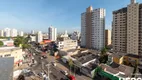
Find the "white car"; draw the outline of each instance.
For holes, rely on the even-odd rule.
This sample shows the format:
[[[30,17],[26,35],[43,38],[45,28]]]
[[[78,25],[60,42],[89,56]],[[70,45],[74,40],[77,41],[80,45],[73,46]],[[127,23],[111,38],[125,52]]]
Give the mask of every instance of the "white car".
[[[56,62],[52,62],[50,63],[54,66],[57,66]]]
[[[59,71],[65,75],[68,75],[68,72],[66,71]]]

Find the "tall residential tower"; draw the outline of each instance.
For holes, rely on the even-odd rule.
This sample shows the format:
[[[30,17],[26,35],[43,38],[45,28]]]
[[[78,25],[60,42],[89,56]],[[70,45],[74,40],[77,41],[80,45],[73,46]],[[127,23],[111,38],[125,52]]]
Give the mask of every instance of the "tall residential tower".
[[[136,1],[135,0],[131,0],[131,2],[127,7],[114,11],[113,14],[112,31],[113,30],[112,32],[113,36],[113,50],[116,52],[120,52],[134,54],[138,55],[138,54],[142,55],[142,45],[141,47],[142,39],[141,40],[142,32],[142,27],[141,23],[142,24],[141,20],[142,16],[141,13],[142,15],[142,4],[136,3]]]
[[[93,10],[92,6],[89,7],[85,10],[87,11],[81,14],[81,46],[83,47],[96,49],[100,50],[104,47],[105,43],[105,39],[104,41],[105,35],[104,36],[105,32],[105,9],[102,8],[96,9]]]
[[[52,41],[56,41],[57,37],[57,29],[51,26],[50,26],[48,30],[49,35],[49,39]]]
[[[112,43],[113,49],[115,53],[126,53],[123,55],[128,54],[137,55],[141,56],[139,58],[139,63],[138,67],[140,70],[141,73],[142,71],[142,56],[141,58],[142,54],[142,4],[136,3],[136,0],[131,0],[131,2],[127,7],[114,11],[113,14],[112,31],[112,41],[113,39]]]

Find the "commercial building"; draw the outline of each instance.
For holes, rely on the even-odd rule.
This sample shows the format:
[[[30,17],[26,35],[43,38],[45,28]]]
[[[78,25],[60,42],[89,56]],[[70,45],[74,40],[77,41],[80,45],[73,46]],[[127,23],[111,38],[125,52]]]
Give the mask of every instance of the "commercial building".
[[[21,48],[15,47],[0,47],[0,57],[14,57],[14,65],[16,66],[23,63],[21,62],[24,60],[23,55],[24,54],[26,53],[24,52],[23,52]]]
[[[98,66],[99,63],[98,58],[98,54],[97,56],[98,52],[97,51],[94,53],[92,53],[92,52],[88,50],[82,50],[84,51],[80,50],[77,50],[79,51],[75,51],[75,52],[62,57],[62,61],[65,63],[68,63],[68,61],[72,60],[74,68],[77,70],[78,70],[84,74],[90,77],[92,77],[92,73],[94,69]]]
[[[41,31],[38,31],[37,36],[37,42],[39,43],[43,41],[43,36]]]
[[[49,39],[48,34],[49,33],[43,33],[43,39]]]
[[[114,62],[118,64],[123,64],[129,66],[130,66],[130,65],[134,67],[139,64],[139,60],[140,56],[133,54],[119,53],[109,53],[108,61],[109,63],[108,64],[112,62]]]
[[[105,36],[105,9],[102,8],[96,9],[93,10],[92,6],[89,7],[85,10],[87,11],[81,14],[81,46],[84,47],[89,48],[93,48],[99,50],[101,50],[105,45],[105,38],[104,40]]]
[[[59,38],[57,43],[58,45],[58,47],[60,50],[65,49],[67,50],[72,49],[76,49],[78,46],[77,40],[73,40],[68,37],[61,37],[63,38]]]
[[[20,31],[18,35],[20,36],[24,36],[24,32],[22,31]]]
[[[109,65],[104,64],[100,64],[94,71],[94,73],[95,74],[96,74],[102,78],[108,79],[111,80],[122,80],[120,79],[131,77],[134,70],[134,69],[135,68],[124,65],[121,65],[113,62],[114,63],[112,63]],[[105,79],[100,79],[103,80]],[[95,75],[92,75],[94,76],[95,76]]]
[[[105,30],[105,46],[107,46],[111,45],[111,30]]]
[[[18,33],[16,29],[11,29],[10,33],[11,37],[16,37]]]
[[[4,31],[2,30],[0,30],[0,37],[3,37],[4,35]]]
[[[37,36],[35,35],[30,35],[31,41],[32,42],[36,42]]]
[[[52,41],[56,41],[57,37],[57,29],[51,26],[50,26],[48,30],[49,34],[49,39]]]
[[[10,33],[11,29],[9,28],[5,28],[4,31],[4,36],[6,37],[10,37],[11,36]]]
[[[7,47],[14,46],[14,40],[10,39],[9,40],[7,39],[2,39],[4,40],[0,40],[1,41],[3,42],[3,46],[9,46]]]

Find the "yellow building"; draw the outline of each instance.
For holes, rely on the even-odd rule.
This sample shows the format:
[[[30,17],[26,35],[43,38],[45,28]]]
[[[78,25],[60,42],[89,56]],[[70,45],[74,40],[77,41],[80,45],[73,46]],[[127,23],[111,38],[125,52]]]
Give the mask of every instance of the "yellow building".
[[[17,47],[0,47],[0,57],[14,57],[14,65],[21,64],[24,59],[23,56],[24,53],[21,48]]]
[[[139,64],[139,56],[134,54],[129,54],[123,55],[123,53],[116,53],[118,54],[114,53],[108,56],[112,59],[112,61],[119,64],[123,64],[131,66],[135,66]]]

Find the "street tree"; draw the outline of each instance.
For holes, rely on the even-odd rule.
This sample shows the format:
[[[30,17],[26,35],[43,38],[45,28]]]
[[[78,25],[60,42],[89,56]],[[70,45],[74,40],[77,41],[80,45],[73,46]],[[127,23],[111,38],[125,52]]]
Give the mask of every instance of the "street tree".
[[[100,63],[106,63],[108,60],[107,50],[105,46],[101,51],[100,58],[99,59]]]
[[[73,67],[73,63],[72,59],[69,59],[68,64],[69,62],[70,71],[70,75],[71,73],[71,68]]]
[[[21,44],[22,48],[23,49],[30,48],[30,45],[28,43],[29,40],[26,36],[26,38],[19,36],[14,40],[14,45],[17,47],[19,47]]]
[[[4,46],[3,45],[3,42],[1,40],[0,42],[0,47]]]

